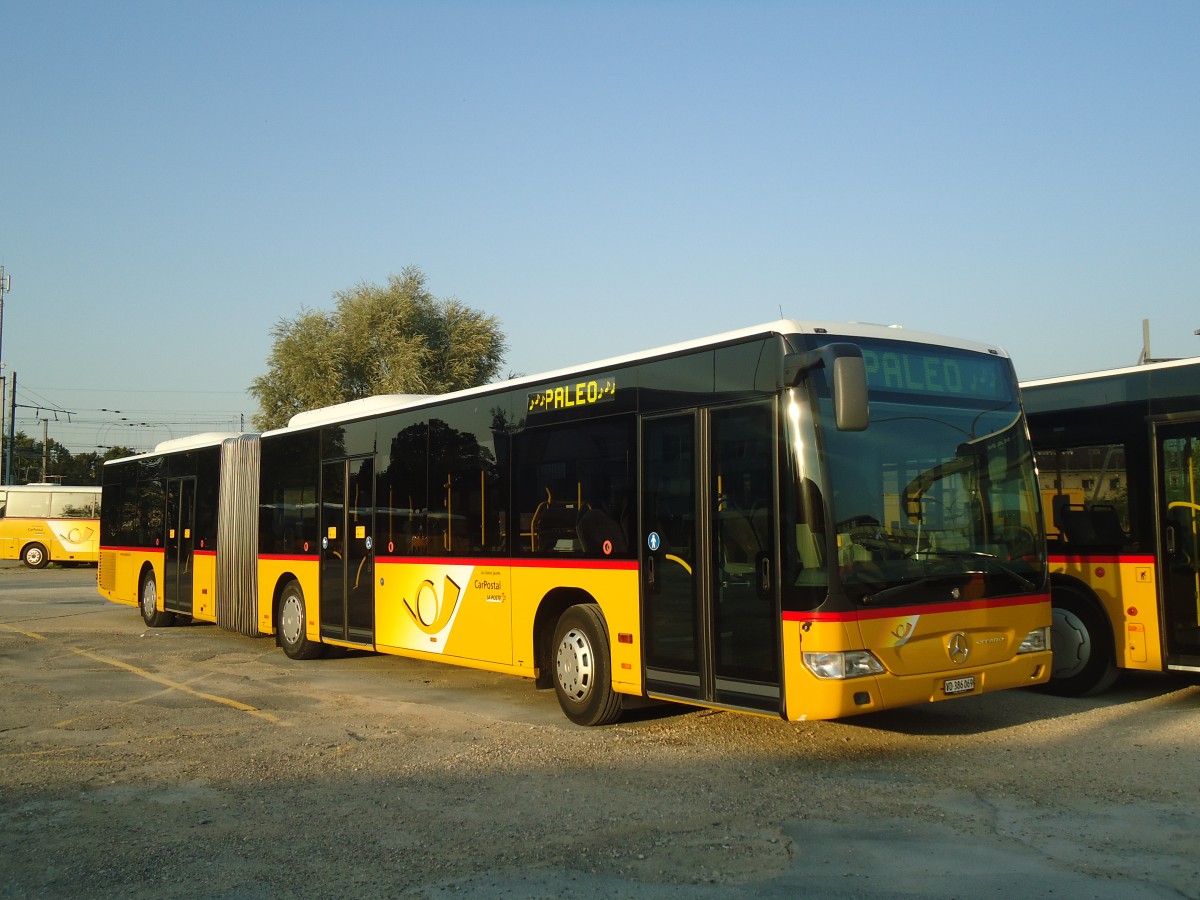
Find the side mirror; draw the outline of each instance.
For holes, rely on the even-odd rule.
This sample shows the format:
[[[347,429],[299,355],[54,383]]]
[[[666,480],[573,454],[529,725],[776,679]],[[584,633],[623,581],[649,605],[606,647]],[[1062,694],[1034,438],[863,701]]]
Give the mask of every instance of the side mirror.
[[[832,384],[833,401],[837,428],[842,431],[862,431],[867,429],[869,422],[868,397],[865,364],[861,353],[856,357],[839,357],[834,360]]]
[[[863,431],[868,427],[869,421],[867,378],[861,348],[854,344],[834,343],[813,350],[785,355],[784,361],[784,386],[796,386],[807,371],[824,366],[828,371],[837,428],[842,431]]]

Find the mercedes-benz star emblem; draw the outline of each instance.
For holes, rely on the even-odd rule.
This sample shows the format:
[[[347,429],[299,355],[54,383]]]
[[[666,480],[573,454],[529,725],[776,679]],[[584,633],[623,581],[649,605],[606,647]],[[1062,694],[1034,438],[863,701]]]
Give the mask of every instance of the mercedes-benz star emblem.
[[[950,637],[947,646],[948,655],[952,662],[960,665],[966,662],[970,652],[970,648],[969,641],[966,634],[962,632],[957,632]]]

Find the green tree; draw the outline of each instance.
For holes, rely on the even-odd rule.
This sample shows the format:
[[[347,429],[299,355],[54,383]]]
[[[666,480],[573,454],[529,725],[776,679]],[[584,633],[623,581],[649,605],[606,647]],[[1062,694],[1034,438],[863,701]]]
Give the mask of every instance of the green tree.
[[[385,286],[362,283],[349,290],[335,293],[336,307],[332,312],[304,309],[293,319],[281,319],[272,330],[274,344],[268,360],[268,372],[254,379],[249,392],[259,400],[260,412],[252,421],[259,430],[282,427],[295,413],[378,394],[397,393],[435,394],[482,385],[493,379],[500,370],[507,344],[497,319],[451,298],[438,299],[428,291],[424,274],[414,265],[390,276]]]

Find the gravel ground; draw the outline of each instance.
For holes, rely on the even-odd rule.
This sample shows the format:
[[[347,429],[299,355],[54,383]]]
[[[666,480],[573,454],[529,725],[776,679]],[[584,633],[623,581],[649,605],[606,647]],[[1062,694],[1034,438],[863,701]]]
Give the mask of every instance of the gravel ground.
[[[0,897],[116,896],[121,897],[558,897],[573,891],[604,897],[1200,897],[1200,754],[1200,684],[1167,674],[1129,678],[1104,697],[1072,701],[1019,690],[830,723],[799,723],[677,706],[640,711],[613,727],[583,730],[561,717],[553,694],[520,679],[363,653],[297,664],[272,645],[202,626],[147,630],[134,609],[105,603],[94,592],[94,570],[0,568]]]

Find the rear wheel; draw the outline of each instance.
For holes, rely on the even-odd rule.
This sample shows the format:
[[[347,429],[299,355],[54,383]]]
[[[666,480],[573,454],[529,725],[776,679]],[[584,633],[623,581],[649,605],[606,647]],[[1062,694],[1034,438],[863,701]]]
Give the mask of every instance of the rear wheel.
[[[1053,665],[1051,677],[1045,688],[1048,692],[1065,696],[1084,696],[1099,693],[1113,684],[1120,672],[1116,668],[1111,624],[1096,603],[1075,591],[1067,589],[1052,591],[1052,635]]]
[[[609,641],[606,624],[598,607],[589,603],[569,607],[559,619],[554,636],[554,683],[560,706],[567,717],[574,723],[587,726],[610,724],[618,719],[622,709],[620,696],[612,690]]]
[[[278,629],[280,644],[288,658],[299,660],[318,658],[324,652],[324,645],[309,640],[306,635],[306,612],[304,596],[301,586],[295,579],[285,585],[280,600],[278,618]]]
[[[22,552],[22,561],[27,567],[35,569],[45,568],[49,562],[49,557],[45,547],[41,544],[36,542],[25,546]]]
[[[139,605],[142,616],[146,624],[151,627],[168,627],[175,623],[175,613],[157,610],[157,590],[155,578],[153,572],[148,572],[143,578],[139,591]]]

